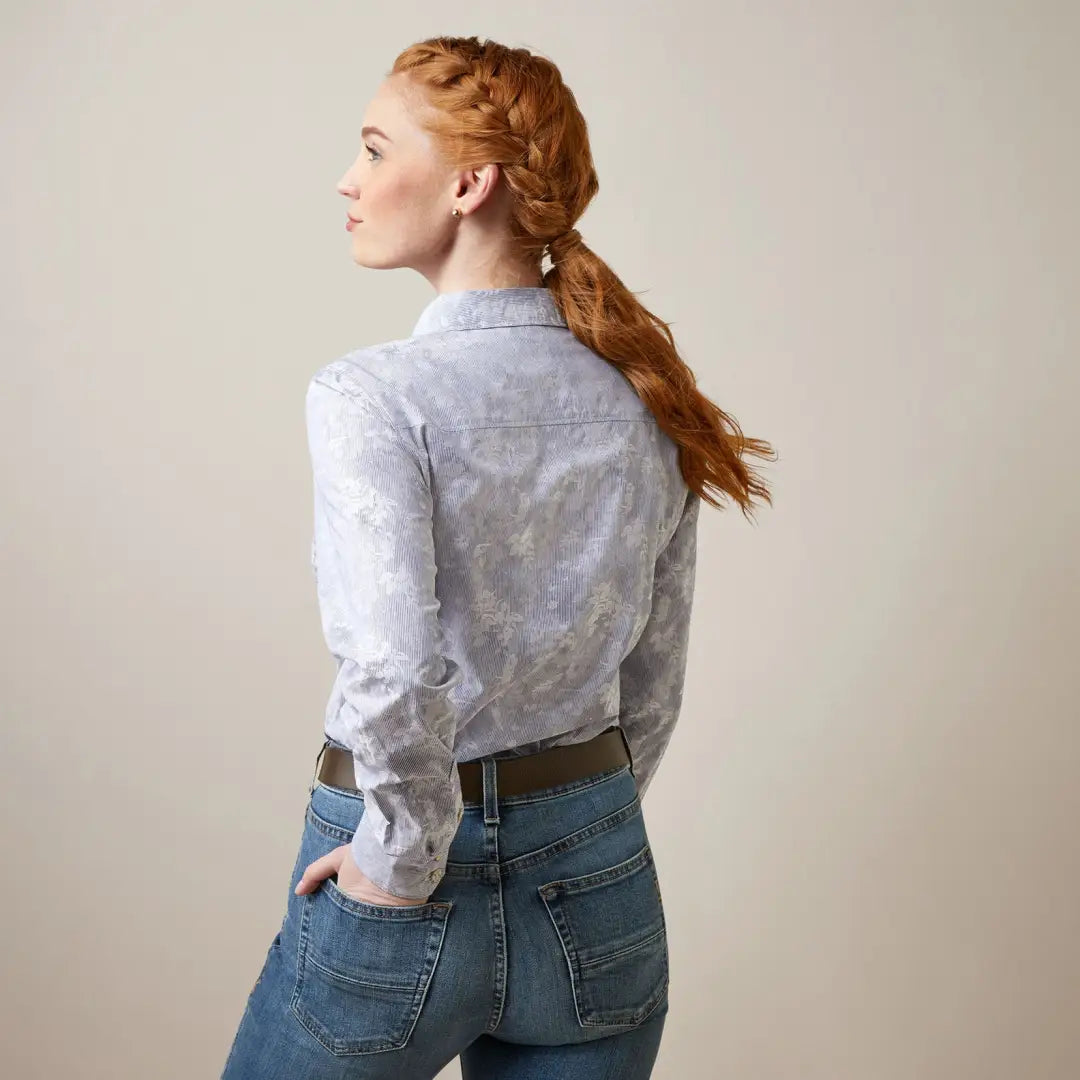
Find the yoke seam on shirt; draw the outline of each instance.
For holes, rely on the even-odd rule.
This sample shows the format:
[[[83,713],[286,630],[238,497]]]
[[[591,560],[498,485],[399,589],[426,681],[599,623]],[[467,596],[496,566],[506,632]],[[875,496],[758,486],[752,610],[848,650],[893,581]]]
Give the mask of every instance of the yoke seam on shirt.
[[[463,426],[447,427],[430,420],[425,420],[414,423],[403,423],[394,430],[419,428],[425,426],[441,432],[449,432],[511,428],[562,426],[581,423],[640,423],[656,425],[656,419],[647,417],[633,418],[612,417],[608,418],[601,417],[597,418],[586,417],[563,420],[516,422],[504,422],[489,424],[481,423]]]
[[[565,420],[509,420],[496,423],[471,423],[449,428],[432,420],[419,420],[415,423],[396,423],[388,411],[376,400],[374,395],[361,386],[357,386],[348,393],[316,376],[314,381],[342,396],[348,401],[350,396],[360,397],[377,411],[389,428],[394,432],[426,427],[441,431],[488,431],[503,428],[558,428],[570,423],[648,423],[656,426],[657,418],[653,416],[591,416],[571,417]],[[372,376],[396,393],[396,388],[390,383]],[[403,401],[409,401],[403,396]],[[408,403],[415,406],[415,402]]]
[[[449,432],[506,428],[547,427],[583,423],[640,423],[657,425],[656,416],[626,417],[574,417],[566,419],[515,422],[511,421],[486,424],[482,423],[448,427],[429,420],[398,424],[391,415],[364,387],[356,386],[355,396],[360,397],[378,411],[389,428],[395,432],[427,426],[439,431]],[[347,399],[352,395],[337,386],[328,383],[317,376],[312,380]],[[396,388],[382,380],[378,380],[395,392]]]

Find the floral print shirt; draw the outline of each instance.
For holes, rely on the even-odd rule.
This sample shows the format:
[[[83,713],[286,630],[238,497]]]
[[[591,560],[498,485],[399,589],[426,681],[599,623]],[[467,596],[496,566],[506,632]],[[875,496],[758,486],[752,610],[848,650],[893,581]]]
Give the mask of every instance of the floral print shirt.
[[[402,898],[427,899],[439,881],[463,810],[456,762],[519,755],[589,739],[612,725],[621,725],[631,750],[639,797],[643,796],[669,743],[681,706],[694,580],[699,499],[679,474],[676,448],[620,371],[573,336],[545,286],[440,292],[422,311],[410,337],[352,351],[317,370],[306,389],[306,426],[313,473],[314,511],[312,562],[324,638],[338,665],[325,713],[325,735],[351,751],[365,810],[350,847],[356,863],[375,885]]]

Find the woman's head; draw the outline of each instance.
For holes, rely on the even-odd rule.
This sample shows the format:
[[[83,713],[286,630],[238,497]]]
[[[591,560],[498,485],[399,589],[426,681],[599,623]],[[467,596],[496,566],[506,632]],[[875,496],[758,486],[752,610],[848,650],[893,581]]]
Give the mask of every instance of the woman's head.
[[[435,37],[403,49],[364,115],[361,153],[337,189],[350,200],[347,212],[362,221],[352,228],[353,255],[360,264],[375,268],[411,267],[424,275],[439,292],[528,285],[547,286],[573,334],[619,369],[680,448],[680,465],[687,484],[712,505],[720,505],[707,486],[732,497],[747,515],[754,495],[772,503],[766,486],[742,460],[744,453],[773,458],[769,444],[744,437],[735,422],[697,390],[693,373],[678,356],[668,325],[649,312],[573,227],[599,189],[583,115],[554,63],[540,55],[474,37]],[[545,273],[541,265],[546,253],[552,265]]]
[[[407,267],[417,270],[440,292],[518,284],[540,285],[539,269],[526,272],[510,243],[506,191],[500,186],[499,165],[488,161],[470,169],[450,160],[427,125],[432,124],[432,109],[419,88],[405,74],[389,74],[369,103],[362,124],[360,153],[337,188],[348,199],[346,213],[358,223],[351,227],[352,252],[357,263],[377,270]]]
[[[362,220],[351,232],[354,257],[363,265],[375,268],[411,267],[424,275],[438,291],[542,284],[541,262],[548,242],[567,243],[566,234],[598,189],[583,118],[556,67],[540,56],[472,38],[440,38],[411,46],[400,54],[369,104],[362,122],[360,153],[337,189],[350,200],[347,213]]]

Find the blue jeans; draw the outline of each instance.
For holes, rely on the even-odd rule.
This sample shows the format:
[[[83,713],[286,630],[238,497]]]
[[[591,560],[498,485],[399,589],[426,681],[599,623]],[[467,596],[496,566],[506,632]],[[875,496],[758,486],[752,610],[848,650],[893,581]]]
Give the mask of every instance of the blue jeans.
[[[628,1080],[650,1077],[668,1010],[669,956],[662,899],[634,778],[626,765],[525,795],[498,796],[494,760],[483,758],[484,802],[466,802],[443,879],[424,905],[378,906],[346,896],[331,876],[303,897],[291,892],[308,864],[349,841],[365,809],[361,793],[313,783],[283,921],[247,1001],[221,1080],[385,1080],[430,1080],[459,1054],[463,1080],[582,1080],[613,1077]]]

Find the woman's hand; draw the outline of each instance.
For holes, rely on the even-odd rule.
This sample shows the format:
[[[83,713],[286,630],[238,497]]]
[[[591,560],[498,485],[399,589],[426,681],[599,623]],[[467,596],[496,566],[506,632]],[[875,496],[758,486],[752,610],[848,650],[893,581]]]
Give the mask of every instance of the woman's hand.
[[[412,906],[425,903],[427,898],[423,900],[409,900],[385,892],[368,879],[353,860],[349,844],[344,844],[308,865],[304,871],[294,891],[298,896],[315,890],[323,879],[337,873],[337,887],[347,895],[355,899],[377,905],[388,906]]]

